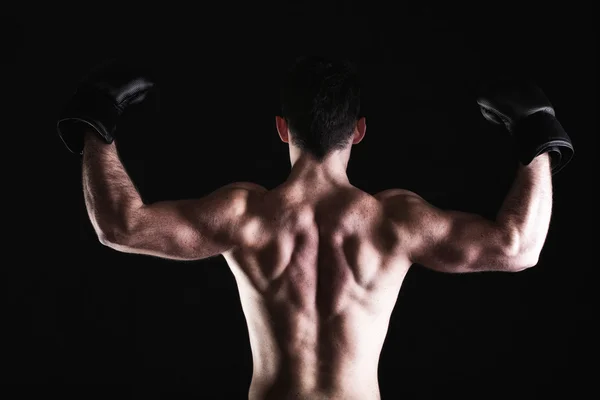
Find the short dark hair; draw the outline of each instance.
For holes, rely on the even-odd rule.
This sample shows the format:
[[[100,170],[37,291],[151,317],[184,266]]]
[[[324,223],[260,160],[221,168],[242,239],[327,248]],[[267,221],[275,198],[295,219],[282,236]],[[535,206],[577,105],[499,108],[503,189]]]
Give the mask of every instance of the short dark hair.
[[[289,70],[284,80],[281,93],[282,109],[282,115],[288,123],[288,128],[292,132],[295,144],[301,149],[310,153],[320,160],[332,151],[346,146],[353,133],[360,113],[360,86],[357,68],[353,63],[347,60],[337,60],[316,56],[300,57]]]

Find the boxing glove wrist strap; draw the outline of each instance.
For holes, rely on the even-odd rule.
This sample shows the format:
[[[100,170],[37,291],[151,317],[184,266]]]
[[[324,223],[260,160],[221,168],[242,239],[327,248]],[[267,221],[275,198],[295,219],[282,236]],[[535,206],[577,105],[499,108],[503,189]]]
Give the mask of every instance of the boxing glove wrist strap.
[[[559,172],[571,159],[574,152],[571,140],[559,121],[552,114],[545,112],[537,112],[518,121],[513,128],[513,132],[518,158],[523,165],[528,165],[537,156],[544,153],[549,152],[551,159],[552,174]]]
[[[96,90],[91,90],[79,89],[67,105],[58,122],[57,127],[61,137],[70,150],[77,153],[81,151],[82,140],[86,124],[95,130],[107,143],[111,143],[114,139],[113,135],[119,115],[121,114],[121,110],[115,105],[111,98]]]

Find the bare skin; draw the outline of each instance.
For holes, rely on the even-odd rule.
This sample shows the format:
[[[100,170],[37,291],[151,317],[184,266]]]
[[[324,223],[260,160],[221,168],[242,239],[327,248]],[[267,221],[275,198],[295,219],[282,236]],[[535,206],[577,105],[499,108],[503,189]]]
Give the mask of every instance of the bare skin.
[[[361,141],[367,129],[363,120],[358,121],[354,136],[347,148],[333,153],[320,162],[296,148],[284,120],[277,118],[277,126],[281,139],[289,144],[292,170],[286,182],[271,191],[250,183],[237,183],[226,186],[201,199],[143,204],[119,160],[114,145],[105,145],[92,134],[87,134],[84,155],[84,191],[89,214],[101,242],[119,251],[183,260],[196,260],[223,254],[235,277],[248,327],[253,360],[253,373],[249,399],[380,399],[377,369],[391,314],[404,278],[413,263],[440,271],[454,273],[482,271],[519,271],[536,264],[548,230],[552,200],[551,174],[547,155],[538,156],[528,167],[521,166],[516,180],[495,222],[472,214],[437,209],[412,192],[395,188],[372,196],[351,185],[345,173],[351,145]]]

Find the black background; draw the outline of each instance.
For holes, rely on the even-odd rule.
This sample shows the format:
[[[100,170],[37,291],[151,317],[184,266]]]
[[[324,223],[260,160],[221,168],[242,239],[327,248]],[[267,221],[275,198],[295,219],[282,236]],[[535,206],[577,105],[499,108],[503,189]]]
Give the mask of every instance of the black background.
[[[577,149],[572,163],[554,178],[554,211],[546,244],[537,267],[515,274],[445,275],[414,266],[407,276],[394,311],[378,371],[383,399],[414,399],[455,397],[528,399],[549,397],[579,398],[592,374],[592,268],[596,218],[592,202],[592,161],[595,155],[596,85],[596,42],[592,8],[502,10],[499,6],[394,8],[307,5],[262,7],[227,5],[212,10],[163,4],[161,8],[123,11],[93,2],[84,9],[42,9],[3,17],[3,41],[5,230],[3,270],[6,276],[3,355],[4,383],[21,385],[1,389],[25,396],[30,389],[79,398],[246,398],[252,367],[248,335],[234,279],[222,257],[190,263],[121,254],[100,245],[88,220],[81,193],[81,160],[66,151],[55,131],[56,116],[87,69],[108,57],[131,55],[153,67],[160,81],[159,107],[133,113],[118,145],[123,162],[146,201],[200,196],[233,181],[251,181],[273,188],[290,172],[287,148],[277,137],[273,118],[278,111],[277,82],[297,55],[316,54],[347,57],[358,61],[365,85],[363,103],[368,125],[366,140],[354,148],[348,172],[352,183],[370,193],[393,187],[412,189],[439,207],[475,212],[493,218],[517,170],[508,139],[502,130],[485,122],[473,98],[481,80],[499,74],[532,77],[546,92]]]

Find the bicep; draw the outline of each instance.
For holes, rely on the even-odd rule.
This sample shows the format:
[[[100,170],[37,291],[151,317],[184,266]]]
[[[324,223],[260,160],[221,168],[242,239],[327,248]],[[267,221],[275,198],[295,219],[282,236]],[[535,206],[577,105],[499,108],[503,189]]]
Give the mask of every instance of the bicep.
[[[399,205],[400,222],[407,237],[409,258],[412,262],[437,271],[452,273],[460,273],[484,271],[511,271],[517,269],[518,258],[513,254],[513,240],[511,236],[493,221],[476,214],[454,211],[442,210],[428,203],[418,195],[403,195]]]

